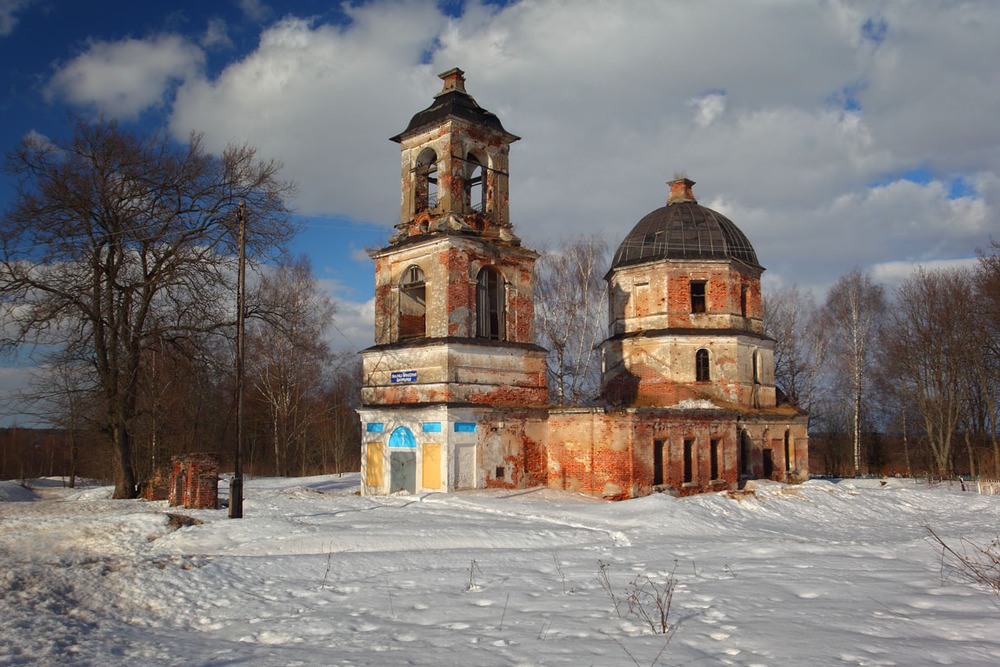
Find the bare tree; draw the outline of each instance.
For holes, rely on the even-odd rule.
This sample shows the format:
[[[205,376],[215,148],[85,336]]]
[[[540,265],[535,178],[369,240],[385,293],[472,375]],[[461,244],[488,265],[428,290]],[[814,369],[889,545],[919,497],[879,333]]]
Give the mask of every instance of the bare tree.
[[[860,474],[862,434],[864,425],[865,393],[877,335],[885,314],[886,304],[883,288],[872,281],[870,276],[856,269],[839,279],[831,289],[821,311],[820,320],[832,358],[840,368],[845,370],[850,380],[849,387],[851,412],[854,475]]]
[[[974,334],[974,323],[967,305],[972,301],[971,275],[963,271],[931,271],[919,270],[898,287],[896,302],[886,332],[886,345],[891,377],[908,387],[920,413],[934,460],[940,474],[949,475],[953,472],[952,459],[953,439],[965,413],[967,402],[965,392],[972,371],[968,359],[969,337]]]
[[[238,201],[245,200],[248,208],[248,254],[255,258],[283,245],[293,230],[284,201],[292,186],[277,179],[279,163],[259,160],[252,146],[230,146],[218,157],[207,152],[196,134],[182,147],[163,134],[137,135],[120,128],[115,122],[79,122],[66,142],[29,136],[7,160],[8,170],[19,179],[15,202],[0,224],[0,294],[6,347],[30,341],[61,348],[90,364],[103,398],[102,427],[113,444],[116,474],[114,497],[134,497],[138,490],[132,452],[132,428],[138,409],[140,371],[149,341],[180,340],[195,332],[217,331],[232,321],[232,253],[234,241],[234,214]]]
[[[763,302],[763,321],[766,334],[774,340],[774,362],[775,384],[781,389],[789,403],[811,413],[817,406],[817,394],[821,386],[820,379],[826,352],[826,342],[817,323],[817,310],[811,294],[800,291],[797,285],[766,293]]]
[[[548,349],[547,366],[551,400],[557,404],[583,404],[596,398],[600,384],[600,362],[597,347],[604,337],[607,324],[606,287],[602,278],[608,267],[608,248],[602,238],[595,235],[564,242],[543,252],[536,266],[535,295],[535,322],[540,344]]]
[[[319,289],[307,257],[303,256],[291,261],[286,259],[262,274],[256,318],[249,326],[248,346],[251,350],[248,361],[248,373],[254,386],[268,407],[272,443],[274,450],[276,475],[288,474],[286,462],[289,452],[297,455],[300,474],[304,474],[308,464],[307,435],[309,428],[322,413],[315,404],[321,399],[330,353],[323,336],[333,320],[334,305],[331,299]]]
[[[993,474],[1000,478],[1000,443],[998,439],[998,411],[1000,407],[1000,242],[994,241],[991,246],[992,254],[981,253],[973,278],[975,291],[974,308],[979,332],[977,350],[970,354],[970,359],[975,362],[976,383],[983,403],[989,430],[989,436],[993,454]]]

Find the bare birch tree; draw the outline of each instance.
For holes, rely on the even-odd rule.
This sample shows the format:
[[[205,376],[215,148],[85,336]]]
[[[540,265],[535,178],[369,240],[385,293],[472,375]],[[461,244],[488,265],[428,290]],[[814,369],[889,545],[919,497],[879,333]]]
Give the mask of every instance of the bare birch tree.
[[[869,275],[856,269],[839,279],[831,289],[821,311],[820,320],[831,355],[849,377],[854,474],[859,476],[861,468],[861,447],[863,427],[865,419],[865,394],[877,336],[885,314],[886,304],[883,287],[873,282]]]
[[[551,400],[557,404],[584,404],[596,398],[600,384],[600,359],[597,347],[605,335],[607,323],[606,287],[603,278],[608,266],[608,247],[601,237],[595,235],[564,242],[543,252],[536,265],[535,294],[535,314],[536,330],[540,344],[548,349],[547,366]]]
[[[193,332],[218,331],[232,321],[233,254],[236,204],[244,199],[249,213],[247,253],[254,258],[283,245],[293,230],[284,201],[292,186],[278,179],[279,163],[259,160],[252,146],[230,146],[218,157],[205,151],[199,135],[191,135],[188,145],[179,145],[163,134],[137,135],[122,129],[115,122],[78,122],[67,141],[30,136],[8,157],[7,168],[19,181],[15,201],[0,221],[0,301],[7,349],[28,341],[61,348],[90,365],[103,399],[102,429],[113,444],[116,498],[134,497],[138,491],[132,452],[132,427],[139,408],[139,377],[148,342],[184,339]]]
[[[333,321],[334,305],[331,299],[319,289],[307,257],[301,256],[294,260],[285,260],[262,274],[258,305],[249,328],[248,343],[252,353],[248,356],[248,373],[255,388],[268,407],[270,428],[277,475],[288,474],[287,458],[293,453],[298,459],[300,474],[304,474],[308,465],[307,434],[313,422],[323,416],[318,404],[324,388],[324,376],[331,356],[323,335]]]

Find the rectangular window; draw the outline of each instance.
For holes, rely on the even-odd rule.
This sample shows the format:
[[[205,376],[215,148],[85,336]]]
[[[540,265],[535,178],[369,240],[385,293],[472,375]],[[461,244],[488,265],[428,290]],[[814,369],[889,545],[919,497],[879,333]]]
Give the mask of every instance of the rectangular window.
[[[440,433],[442,429],[440,422],[422,422],[422,432],[429,433]]]
[[[683,456],[684,473],[683,480],[685,484],[692,483],[693,481],[694,451],[694,440],[690,439],[684,439],[684,446]]]
[[[712,480],[719,479],[719,439],[710,439],[710,476]]]
[[[653,485],[660,485],[664,483],[664,472],[663,457],[664,441],[660,440],[655,440],[653,444]]]
[[[476,433],[476,422],[455,422],[454,427],[454,431],[457,433]]]
[[[383,432],[384,428],[383,423],[366,423],[366,432],[374,433],[378,433]]]
[[[706,281],[700,280],[691,280],[690,285],[691,313],[706,313]]]

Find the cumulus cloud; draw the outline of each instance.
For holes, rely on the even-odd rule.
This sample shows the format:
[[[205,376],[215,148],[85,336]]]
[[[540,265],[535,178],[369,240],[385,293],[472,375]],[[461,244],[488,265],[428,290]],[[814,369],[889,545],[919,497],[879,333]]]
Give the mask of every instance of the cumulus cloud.
[[[172,85],[199,75],[204,65],[204,53],[199,47],[177,35],[161,35],[148,39],[125,39],[113,42],[95,41],[85,51],[57,69],[45,92],[50,99],[58,98],[123,119],[133,119],[147,109],[162,104]]]
[[[459,18],[446,17],[433,3],[392,0],[346,7],[350,24],[336,27],[290,16],[264,29],[258,48],[214,78],[185,77],[172,108],[171,127],[180,137],[198,128],[219,148],[231,139],[247,139],[286,163],[286,174],[299,182],[301,213],[338,215],[390,225],[398,220],[399,153],[385,139],[403,129],[412,115],[430,104],[440,85],[434,74],[458,65],[467,72],[469,92],[523,140],[513,146],[511,156],[511,218],[528,243],[579,233],[603,233],[613,247],[645,213],[665,203],[667,181],[678,168],[698,183],[695,192],[703,204],[719,208],[746,232],[775,279],[802,285],[825,285],[853,267],[971,256],[995,228],[1000,197],[1000,69],[1000,41],[990,37],[1000,26],[1000,3],[926,4],[880,3],[877,15],[854,3],[733,3],[722,0],[616,4],[596,0],[521,2],[501,8],[470,1]],[[947,183],[958,176],[971,185],[973,196],[955,199]],[[920,166],[934,177],[927,183],[912,183],[899,175]]]

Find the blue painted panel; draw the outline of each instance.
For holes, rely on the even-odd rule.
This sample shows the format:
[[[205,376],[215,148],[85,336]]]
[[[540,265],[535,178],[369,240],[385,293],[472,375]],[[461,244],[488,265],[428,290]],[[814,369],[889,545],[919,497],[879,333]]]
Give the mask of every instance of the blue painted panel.
[[[381,423],[366,423],[366,432],[383,432],[385,426]]]
[[[416,442],[413,434],[406,426],[400,426],[395,429],[390,436],[389,441],[389,447],[394,448],[416,448]]]
[[[442,431],[441,422],[424,422],[422,425],[422,431],[426,433],[439,433]]]
[[[476,433],[476,422],[455,422],[454,427],[454,432],[469,433]]]

